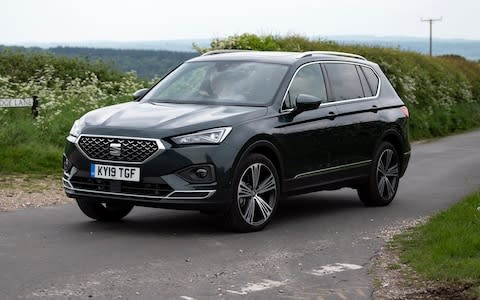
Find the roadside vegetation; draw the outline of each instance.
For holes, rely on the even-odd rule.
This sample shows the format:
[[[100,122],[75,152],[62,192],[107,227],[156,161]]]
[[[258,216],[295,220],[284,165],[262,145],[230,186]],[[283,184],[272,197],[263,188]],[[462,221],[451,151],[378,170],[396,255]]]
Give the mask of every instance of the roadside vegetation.
[[[117,71],[113,67],[98,61],[93,62],[86,59],[57,56],[48,53],[3,49],[0,53],[0,98],[21,98],[36,95],[40,97],[41,104],[38,119],[32,120],[29,108],[0,108],[0,174],[38,173],[43,174],[61,173],[61,155],[64,142],[73,121],[89,110],[108,105],[131,100],[131,93],[140,88],[154,83],[139,80],[134,73],[125,73]],[[457,56],[448,56],[431,58],[417,53],[407,52],[389,48],[343,45],[326,41],[312,40],[299,36],[280,37],[245,34],[224,39],[214,39],[209,49],[196,49],[201,52],[213,49],[245,49],[291,51],[326,50],[358,53],[379,64],[409,108],[411,115],[410,129],[411,139],[417,139],[435,137],[466,130],[480,126],[480,65]]]
[[[344,45],[329,41],[317,40],[310,40],[301,36],[276,37],[271,35],[261,36],[248,34],[234,36],[224,39],[216,39],[212,41],[210,48],[195,48],[201,52],[220,49],[237,49],[283,51],[312,51],[317,50],[349,52],[359,54],[374,62],[378,63],[400,96],[407,105],[411,113],[410,133],[411,139],[418,139],[442,136],[480,126],[480,66],[476,63],[455,55],[432,58],[418,53],[398,50],[393,48],[373,47],[361,45]]]
[[[106,65],[99,63],[90,63],[85,60],[56,57],[50,54],[30,54],[5,51],[0,53],[0,98],[30,98],[35,95],[40,97],[40,106],[38,118],[33,121],[30,108],[0,108],[0,173],[39,173],[44,174],[61,173],[62,149],[67,135],[74,121],[86,112],[96,108],[112,104],[131,100],[131,93],[137,89],[143,87],[147,83],[137,80],[135,74],[118,72]]]
[[[401,263],[409,266],[416,273],[415,281],[426,281],[435,282],[434,286],[449,287],[453,290],[459,290],[473,298],[480,298],[480,192],[476,192],[446,210],[435,215],[424,224],[407,231],[395,237],[391,243],[392,248],[398,251]],[[405,276],[413,275],[407,270]]]

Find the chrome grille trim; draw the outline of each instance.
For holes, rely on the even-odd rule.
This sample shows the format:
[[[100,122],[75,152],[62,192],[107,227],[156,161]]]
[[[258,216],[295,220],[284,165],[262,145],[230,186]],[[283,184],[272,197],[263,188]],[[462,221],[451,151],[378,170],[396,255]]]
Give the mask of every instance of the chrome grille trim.
[[[79,151],[90,160],[100,162],[116,163],[135,164],[141,164],[146,162],[153,158],[165,150],[165,148],[160,139],[148,138],[121,136],[100,135],[82,134],[76,139],[75,145]],[[91,155],[93,153],[87,153],[88,150],[84,149],[81,144],[82,138],[95,139],[103,139],[107,140],[105,144],[110,144],[109,140],[118,141],[130,141],[130,145],[133,142],[144,141],[152,143],[153,142],[156,147],[156,151],[148,150],[147,151],[152,153],[145,154],[137,159],[131,160],[125,160],[122,155],[118,160],[111,157],[106,158],[105,156],[109,156],[109,148],[103,149],[103,156],[99,158]],[[133,151],[135,152],[139,150]]]
[[[165,196],[140,195],[136,194],[126,193],[111,192],[91,190],[85,189],[81,189],[73,187],[69,180],[63,178],[63,182],[64,188],[66,193],[77,192],[83,192],[91,194],[96,194],[116,196],[135,198],[141,199],[164,200],[168,199],[175,200],[199,200],[206,199],[210,198],[214,193],[215,195],[216,190],[174,190],[169,193]],[[200,194],[200,196],[191,196],[187,197],[177,196],[173,196],[177,193],[178,194],[185,193]]]

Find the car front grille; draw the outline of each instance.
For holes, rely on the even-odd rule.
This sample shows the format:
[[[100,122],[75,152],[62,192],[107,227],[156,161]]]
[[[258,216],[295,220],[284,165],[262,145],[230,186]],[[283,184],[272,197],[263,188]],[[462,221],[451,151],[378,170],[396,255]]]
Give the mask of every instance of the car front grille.
[[[78,144],[82,151],[92,160],[101,160],[112,161],[127,162],[140,163],[148,159],[160,150],[158,141],[151,139],[138,139],[118,137],[86,136],[81,136],[78,142]]]
[[[84,177],[76,177],[76,176],[69,180],[73,188],[93,192],[100,192],[115,193],[140,196],[165,197],[174,190],[167,184],[163,183],[150,183],[132,182],[109,180],[100,179]]]

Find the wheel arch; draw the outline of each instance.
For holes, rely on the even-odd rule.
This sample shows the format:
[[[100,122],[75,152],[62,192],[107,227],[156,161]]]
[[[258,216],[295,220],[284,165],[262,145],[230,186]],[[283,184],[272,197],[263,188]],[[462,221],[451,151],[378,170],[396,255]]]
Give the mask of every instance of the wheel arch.
[[[398,131],[398,130],[392,128],[385,131],[379,140],[375,149],[379,147],[382,142],[388,142],[392,144],[395,148],[396,149],[399,156],[400,170],[403,170],[404,156],[405,143],[404,142],[402,136]]]
[[[234,164],[234,169],[236,169],[239,163],[250,154],[255,153],[261,154],[267,157],[274,165],[277,169],[277,172],[280,178],[280,182],[284,177],[284,165],[280,151],[276,145],[271,141],[265,137],[259,137],[255,138],[246,143],[246,145],[238,154]]]

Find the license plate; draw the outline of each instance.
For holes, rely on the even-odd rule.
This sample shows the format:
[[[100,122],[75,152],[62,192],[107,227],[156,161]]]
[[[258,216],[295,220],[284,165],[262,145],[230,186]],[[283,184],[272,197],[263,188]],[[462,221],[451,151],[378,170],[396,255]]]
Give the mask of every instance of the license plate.
[[[90,176],[94,178],[109,179],[127,181],[131,181],[140,182],[140,168],[136,167],[114,166],[109,165],[91,164],[90,172]]]

